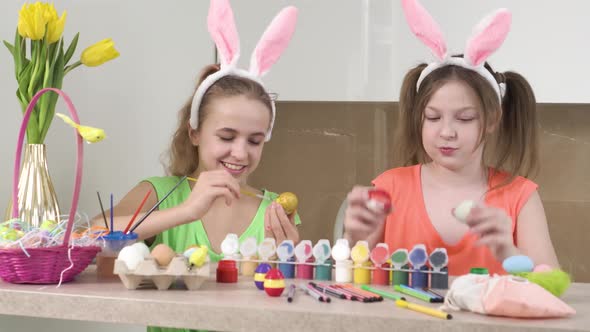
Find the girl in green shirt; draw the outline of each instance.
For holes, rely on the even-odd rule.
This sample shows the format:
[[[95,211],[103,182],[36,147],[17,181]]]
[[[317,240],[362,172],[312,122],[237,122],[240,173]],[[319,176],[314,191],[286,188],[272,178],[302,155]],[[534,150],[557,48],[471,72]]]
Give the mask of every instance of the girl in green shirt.
[[[151,191],[143,210],[144,214],[154,205],[185,175],[199,180],[195,182],[185,180],[135,231],[141,239],[153,246],[160,243],[166,244],[179,253],[195,244],[208,246],[211,260],[215,262],[221,259],[220,244],[228,233],[240,234],[240,240],[253,236],[260,242],[266,237],[275,238],[277,244],[288,238],[299,243],[298,225],[300,221],[296,212],[288,216],[280,205],[273,201],[278,194],[251,187],[248,183],[248,177],[258,166],[265,142],[270,136],[274,114],[273,101],[263,87],[253,80],[239,76],[227,75],[218,79],[204,93],[197,112],[191,112],[192,98],[181,109],[178,127],[174,135],[169,152],[168,176],[148,178],[136,185],[114,208],[114,219],[115,229],[123,230],[145,195]],[[210,65],[203,71],[200,82],[221,69],[216,65]],[[241,188],[259,194],[266,199],[241,194]],[[172,329],[149,327],[148,331],[172,331]],[[92,221],[98,225],[103,222],[100,215]],[[196,118],[196,126],[191,123],[191,115]]]

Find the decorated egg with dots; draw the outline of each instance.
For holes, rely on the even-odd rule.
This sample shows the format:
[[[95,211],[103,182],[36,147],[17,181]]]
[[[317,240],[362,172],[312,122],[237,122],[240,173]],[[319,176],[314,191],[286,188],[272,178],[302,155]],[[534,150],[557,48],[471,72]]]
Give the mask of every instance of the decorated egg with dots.
[[[277,297],[281,295],[284,291],[285,285],[284,277],[282,273],[279,269],[271,269],[266,274],[264,282],[264,289],[267,294],[272,297]]]
[[[254,282],[256,286],[259,290],[264,290],[264,284],[266,275],[272,268],[269,264],[265,263],[261,263],[256,269],[255,271],[254,278]]]

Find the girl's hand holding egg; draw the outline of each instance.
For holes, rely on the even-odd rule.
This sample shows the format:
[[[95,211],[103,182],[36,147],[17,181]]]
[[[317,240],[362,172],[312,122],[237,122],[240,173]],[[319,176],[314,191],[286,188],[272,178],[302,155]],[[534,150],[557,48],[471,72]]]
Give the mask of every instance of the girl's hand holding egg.
[[[487,246],[498,260],[502,261],[507,258],[518,254],[519,252],[514,243],[512,228],[512,221],[505,211],[501,209],[477,203],[473,201],[462,201],[451,213],[460,221],[465,223],[470,227],[470,231],[479,237],[477,244]]]
[[[287,239],[292,240],[295,244],[299,242],[299,234],[294,222],[295,212],[298,206],[298,200],[295,194],[290,192],[286,192],[279,195],[276,200],[270,203],[266,210],[265,217],[265,237],[270,237],[275,238],[276,242],[280,243]]]
[[[347,196],[347,205],[344,222],[344,236],[351,242],[355,243],[360,240],[364,240],[368,241],[370,247],[383,240],[383,234],[386,216],[392,211],[391,197],[387,192],[377,188],[356,186]]]

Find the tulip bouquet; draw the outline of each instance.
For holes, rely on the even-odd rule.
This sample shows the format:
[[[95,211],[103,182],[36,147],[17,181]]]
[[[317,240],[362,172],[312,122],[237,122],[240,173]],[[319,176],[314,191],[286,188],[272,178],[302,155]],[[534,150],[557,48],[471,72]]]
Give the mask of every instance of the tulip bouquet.
[[[16,94],[22,109],[23,113],[34,95],[41,89],[49,87],[61,89],[64,76],[81,65],[92,67],[100,65],[119,56],[111,39],[105,39],[85,49],[77,61],[70,63],[78,43],[79,33],[75,35],[68,47],[62,36],[66,19],[66,11],[59,17],[53,4],[37,2],[32,4],[24,4],[19,12],[17,30],[15,34],[14,45],[4,40],[4,43],[14,58],[15,75],[18,86]],[[42,144],[52,121],[58,96],[54,94],[44,94],[33,110],[26,132],[28,144]]]

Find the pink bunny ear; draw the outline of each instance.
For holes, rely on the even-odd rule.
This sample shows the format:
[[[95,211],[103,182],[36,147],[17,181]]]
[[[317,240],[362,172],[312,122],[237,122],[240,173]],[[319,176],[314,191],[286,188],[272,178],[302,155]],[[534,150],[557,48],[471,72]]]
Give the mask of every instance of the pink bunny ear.
[[[239,57],[240,49],[240,43],[232,9],[228,0],[211,0],[208,17],[208,29],[211,36],[217,47],[222,65],[227,65],[236,63]]]
[[[278,59],[286,48],[294,32],[297,19],[297,9],[294,7],[286,7],[275,17],[266,30],[259,41],[252,55],[250,66],[250,72],[258,76],[262,76],[267,73],[272,66]]]
[[[437,23],[421,4],[416,0],[402,0],[402,5],[406,19],[411,30],[434,54],[439,60],[444,60],[447,52],[446,43],[442,33]]]
[[[492,54],[500,47],[506,38],[511,26],[511,13],[505,9],[500,9],[487,16],[475,27],[471,38],[468,40],[465,51],[465,59],[470,63],[475,66],[482,64]]]

